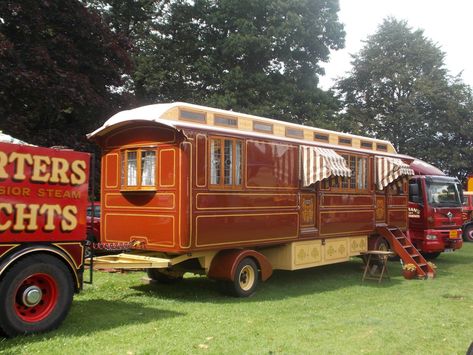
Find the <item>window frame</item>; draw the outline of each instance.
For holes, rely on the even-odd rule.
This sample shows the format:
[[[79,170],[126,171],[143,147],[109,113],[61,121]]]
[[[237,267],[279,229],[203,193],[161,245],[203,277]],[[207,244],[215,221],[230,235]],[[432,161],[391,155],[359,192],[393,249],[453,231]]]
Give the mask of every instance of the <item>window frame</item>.
[[[253,120],[253,131],[268,134],[274,134],[274,124],[260,121]],[[258,125],[262,126],[266,126],[270,128],[272,129],[268,130],[261,129],[257,127]]]
[[[209,189],[219,189],[242,190],[244,185],[245,171],[245,139],[221,136],[208,136],[207,158],[208,160],[207,177],[208,181],[207,182]],[[220,182],[217,184],[212,183],[212,151],[211,149],[212,141],[220,141],[221,152],[220,161]],[[225,166],[224,162],[225,158],[225,154],[224,152],[226,140],[232,142],[232,184],[225,184],[225,176],[224,172]],[[237,158],[237,142],[241,142],[240,180],[240,184],[236,184]]]
[[[341,155],[346,161],[348,166],[352,171],[352,176],[348,178],[337,176],[332,176],[327,179],[322,185],[324,190],[329,190],[335,192],[362,193],[369,193],[372,179],[371,172],[371,168],[369,156],[360,154],[354,154],[350,152],[341,152],[337,151],[337,154]],[[366,181],[366,186],[363,188],[358,188],[358,160],[365,159],[365,173],[363,181]],[[355,172],[351,167],[350,162],[353,157],[355,160],[354,166],[355,168]],[[355,178],[354,187],[351,187],[353,178]]]
[[[128,147],[120,150],[120,191],[124,192],[131,191],[157,191],[158,179],[158,151],[156,147]],[[149,152],[149,151],[153,152],[155,156],[154,161],[155,166],[154,173],[154,185],[142,185],[142,155],[143,151]],[[136,177],[137,181],[137,185],[128,185],[128,152],[136,152],[136,169],[137,175]]]
[[[225,115],[216,114],[215,113],[213,117],[214,121],[214,125],[216,126],[220,126],[233,128],[238,129],[239,126],[238,117]],[[235,125],[233,125],[221,122],[218,122],[218,120],[225,120],[234,121],[235,123]]]
[[[184,109],[180,108],[179,111],[179,120],[197,123],[203,124],[207,124],[207,112],[203,111],[200,111],[192,109]],[[192,114],[197,115],[201,115],[204,117],[200,118],[196,118],[184,117],[185,113],[186,115],[187,113],[192,115]]]

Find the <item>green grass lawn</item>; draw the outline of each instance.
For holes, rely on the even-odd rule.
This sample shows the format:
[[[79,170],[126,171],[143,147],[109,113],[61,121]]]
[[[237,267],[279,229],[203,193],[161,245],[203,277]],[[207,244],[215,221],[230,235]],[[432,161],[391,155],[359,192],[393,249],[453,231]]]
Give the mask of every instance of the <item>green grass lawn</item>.
[[[293,272],[276,271],[270,280],[260,286],[256,294],[249,299],[236,299],[221,295],[215,283],[203,277],[188,276],[182,283],[174,285],[150,285],[143,281],[145,274],[141,272],[121,274],[95,273],[94,285],[86,285],[84,291],[75,297],[70,314],[58,330],[45,334],[7,340],[0,337],[0,354],[185,354],[189,353],[236,354],[244,353],[263,354],[357,354],[363,353],[384,354],[464,354],[473,339],[473,243],[468,243],[458,252],[442,255],[435,261],[438,267],[437,277],[432,280],[405,280],[401,275],[400,262],[390,262],[389,269],[392,279],[379,284],[370,280],[361,285],[362,263],[356,258],[346,263]]]

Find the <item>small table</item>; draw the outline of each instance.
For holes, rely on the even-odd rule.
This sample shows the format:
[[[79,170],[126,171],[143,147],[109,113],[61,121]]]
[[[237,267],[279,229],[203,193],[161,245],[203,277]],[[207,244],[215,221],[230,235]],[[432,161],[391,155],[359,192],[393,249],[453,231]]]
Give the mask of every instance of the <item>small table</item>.
[[[390,280],[390,277],[388,272],[387,265],[388,257],[396,255],[394,253],[389,251],[369,250],[370,251],[361,252],[362,256],[367,256],[367,258],[363,258],[365,263],[365,267],[363,275],[362,282],[368,279],[371,280],[377,280],[379,284],[383,278]],[[380,268],[380,271],[375,271]]]

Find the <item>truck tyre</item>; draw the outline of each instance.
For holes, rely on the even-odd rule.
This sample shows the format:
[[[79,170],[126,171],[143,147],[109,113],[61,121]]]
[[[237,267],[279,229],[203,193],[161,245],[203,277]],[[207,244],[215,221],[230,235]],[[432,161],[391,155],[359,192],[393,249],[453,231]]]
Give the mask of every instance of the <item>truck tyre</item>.
[[[422,253],[423,257],[428,260],[432,260],[437,258],[441,253],[439,252],[433,252],[429,253]]]
[[[252,295],[255,291],[258,285],[259,279],[259,274],[258,267],[255,261],[251,258],[248,257],[241,260],[238,265],[235,271],[235,274],[232,281],[226,282],[222,285],[224,290],[229,294],[236,297],[248,297]]]
[[[149,268],[146,270],[149,278],[152,280],[162,284],[172,284],[182,280],[183,278],[183,273],[181,272],[171,271],[167,271],[154,268]]]
[[[7,270],[0,282],[0,327],[6,335],[11,337],[22,334],[29,334],[47,331],[57,328],[66,316],[71,306],[73,295],[73,282],[72,277],[66,265],[54,257],[44,254],[28,256],[14,264],[11,268]]]
[[[473,224],[469,224],[471,225],[466,226],[463,232],[463,237],[464,241],[469,242],[473,242]]]

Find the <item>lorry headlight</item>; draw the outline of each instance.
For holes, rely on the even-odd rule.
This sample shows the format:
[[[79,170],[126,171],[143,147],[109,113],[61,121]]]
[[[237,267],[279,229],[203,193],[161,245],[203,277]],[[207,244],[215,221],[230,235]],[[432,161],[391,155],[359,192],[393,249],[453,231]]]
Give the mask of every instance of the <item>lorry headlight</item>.
[[[428,240],[436,240],[437,238],[437,236],[436,235],[428,234],[426,236],[427,241]]]

